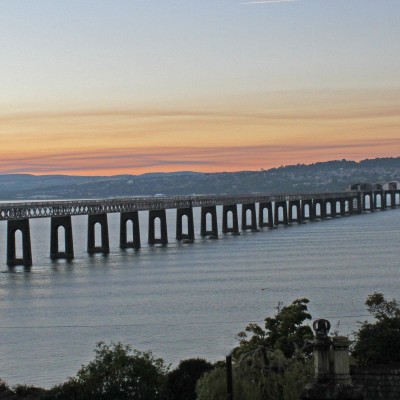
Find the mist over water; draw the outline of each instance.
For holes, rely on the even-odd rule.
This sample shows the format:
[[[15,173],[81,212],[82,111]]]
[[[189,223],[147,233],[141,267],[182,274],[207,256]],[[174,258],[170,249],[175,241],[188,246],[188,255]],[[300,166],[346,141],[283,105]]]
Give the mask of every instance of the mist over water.
[[[195,209],[196,241],[192,244],[180,244],[175,241],[175,210],[167,211],[169,243],[167,247],[147,247],[147,212],[140,212],[142,250],[119,250],[119,214],[109,214],[110,254],[90,256],[86,253],[87,217],[72,217],[75,257],[72,263],[62,261],[52,262],[49,258],[50,236],[50,219],[31,220],[33,267],[29,270],[19,267],[10,270],[6,265],[6,222],[0,224],[0,377],[10,384],[31,384],[49,387],[74,375],[80,366],[93,358],[93,349],[98,341],[121,341],[141,350],[150,350],[175,366],[183,358],[204,357],[212,361],[222,359],[236,344],[235,335],[250,322],[262,323],[265,317],[274,313],[278,301],[289,303],[297,298],[306,297],[311,300],[309,308],[313,318],[328,318],[341,334],[349,334],[358,327],[357,322],[368,318],[364,303],[368,294],[381,290],[388,298],[399,297],[400,255],[400,210],[392,210],[299,225],[252,233],[243,233],[239,236],[221,235],[219,240],[200,239],[200,209]],[[221,212],[219,208],[218,221],[221,229]]]

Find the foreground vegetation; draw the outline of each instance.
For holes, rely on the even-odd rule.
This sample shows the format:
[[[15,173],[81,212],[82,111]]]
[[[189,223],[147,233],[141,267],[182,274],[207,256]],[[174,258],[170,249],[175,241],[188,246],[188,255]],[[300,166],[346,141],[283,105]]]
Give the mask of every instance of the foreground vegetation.
[[[182,361],[173,371],[162,359],[156,357],[150,352],[142,352],[120,343],[107,344],[100,342],[96,346],[94,359],[78,371],[75,377],[70,378],[65,382],[48,390],[33,387],[17,386],[11,389],[0,383],[0,398],[35,400],[217,400],[226,400],[226,368],[225,360],[212,364],[203,359],[191,359]],[[276,315],[265,319],[264,327],[252,323],[237,335],[240,344],[232,351],[233,365],[233,376],[235,399],[242,400],[297,400],[306,383],[310,381],[312,374],[312,347],[310,343],[314,334],[306,322],[312,318],[307,309],[308,299],[299,299],[285,307],[278,306]],[[374,322],[364,321],[355,334],[355,341],[352,351],[353,359],[360,365],[381,363],[400,362],[400,304],[395,300],[388,300],[379,292],[367,297],[366,304]]]

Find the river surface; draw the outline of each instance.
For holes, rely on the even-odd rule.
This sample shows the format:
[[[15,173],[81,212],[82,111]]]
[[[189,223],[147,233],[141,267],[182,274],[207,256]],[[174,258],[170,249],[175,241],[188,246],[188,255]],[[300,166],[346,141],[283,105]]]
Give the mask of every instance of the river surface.
[[[0,222],[0,377],[10,384],[31,384],[49,387],[74,375],[80,366],[93,358],[95,344],[100,341],[120,341],[141,350],[149,350],[174,366],[183,358],[204,357],[212,361],[222,359],[237,343],[234,336],[250,322],[262,323],[265,317],[274,313],[278,301],[288,304],[295,299],[305,297],[310,299],[309,309],[314,318],[328,318],[340,334],[349,334],[358,327],[357,322],[368,318],[364,303],[368,294],[381,290],[388,298],[400,297],[400,209],[286,227],[254,233],[243,233],[239,236],[221,235],[219,241],[199,238],[199,209],[195,209],[196,241],[192,244],[180,244],[175,242],[175,210],[167,211],[169,243],[167,247],[147,247],[147,213],[140,212],[142,249],[122,251],[118,248],[119,232],[119,214],[109,214],[109,223],[111,254],[88,256],[86,252],[87,217],[72,217],[76,259],[70,263],[63,261],[51,262],[49,255],[50,219],[30,220],[34,266],[28,270],[21,267],[10,269],[6,266],[6,222]]]

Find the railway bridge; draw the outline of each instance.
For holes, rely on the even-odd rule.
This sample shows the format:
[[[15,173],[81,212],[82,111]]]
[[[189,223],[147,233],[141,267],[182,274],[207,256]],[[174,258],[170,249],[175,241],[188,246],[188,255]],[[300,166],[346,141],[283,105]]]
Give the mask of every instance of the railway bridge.
[[[62,258],[69,260],[74,259],[74,250],[72,224],[72,216],[88,215],[87,230],[87,250],[89,254],[99,253],[108,254],[110,250],[107,214],[112,213],[120,213],[120,249],[133,248],[138,250],[141,246],[139,212],[148,212],[148,236],[147,240],[150,245],[159,244],[168,245],[168,235],[166,209],[176,209],[176,239],[180,241],[193,242],[195,238],[195,229],[193,215],[193,208],[197,207],[201,209],[200,235],[214,239],[218,238],[218,229],[217,206],[222,206],[222,234],[236,234],[248,230],[256,231],[263,228],[274,228],[279,226],[356,214],[400,207],[400,189],[389,190],[349,191],[326,193],[261,195],[255,194],[233,196],[229,195],[163,196],[86,200],[0,203],[0,220],[7,221],[7,266],[12,267],[17,265],[32,266],[32,257],[29,220],[36,218],[50,218],[50,258],[54,260]],[[16,232],[22,232],[21,250],[22,257],[17,257]],[[60,229],[64,230],[64,250],[60,252],[59,233]],[[96,224],[100,225],[101,245],[96,247]],[[132,240],[128,240],[127,224],[130,220],[132,229]],[[241,225],[239,229],[238,205],[241,205]]]

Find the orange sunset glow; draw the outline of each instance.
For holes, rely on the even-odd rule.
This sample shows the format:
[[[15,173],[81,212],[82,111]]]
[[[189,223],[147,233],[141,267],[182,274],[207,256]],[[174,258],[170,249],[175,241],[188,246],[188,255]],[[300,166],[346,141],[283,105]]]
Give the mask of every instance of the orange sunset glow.
[[[76,3],[44,1],[39,10],[28,1],[23,12],[12,2],[2,21],[4,50],[0,78],[0,173],[96,175],[135,174],[186,170],[209,172],[268,169],[282,165],[342,159],[360,160],[368,158],[398,156],[400,152],[400,56],[393,38],[399,30],[396,18],[398,3],[386,0],[382,3],[355,0],[351,2],[298,0],[293,2],[227,3],[218,5],[208,1],[171,7],[167,4],[121,2],[118,6],[103,2],[97,9]]]

